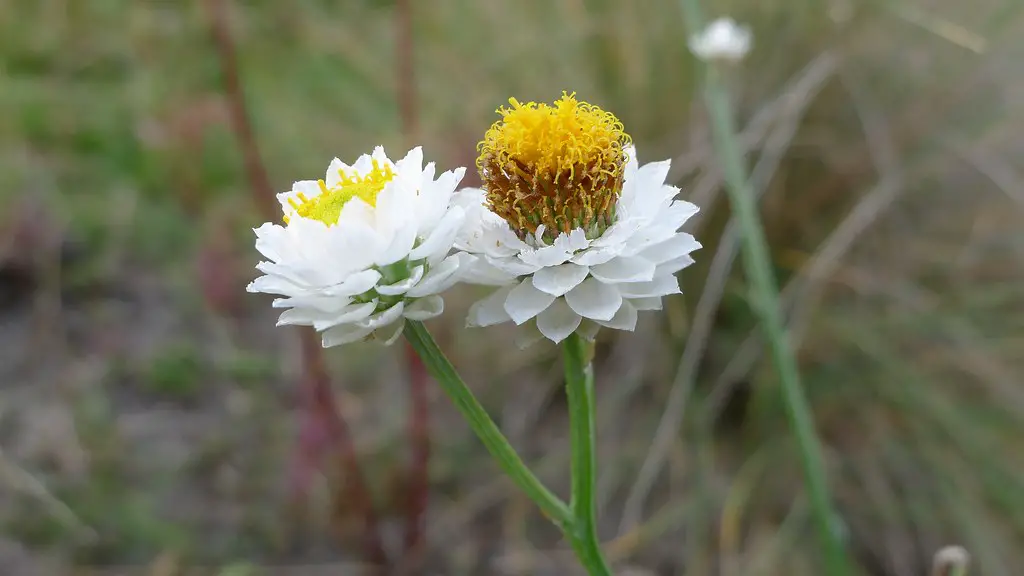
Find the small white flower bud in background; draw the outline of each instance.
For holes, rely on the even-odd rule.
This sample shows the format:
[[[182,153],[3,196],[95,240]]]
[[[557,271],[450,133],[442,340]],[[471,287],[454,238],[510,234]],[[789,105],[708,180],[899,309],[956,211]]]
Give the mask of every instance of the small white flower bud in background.
[[[738,25],[732,18],[721,18],[712,22],[700,32],[689,39],[688,46],[691,52],[697,57],[707,62],[719,60],[734,62],[741,60],[749,52],[752,41],[752,33],[749,27]]]
[[[932,571],[932,576],[966,576],[970,558],[966,549],[957,545],[953,545],[945,547],[938,551],[934,557]]]

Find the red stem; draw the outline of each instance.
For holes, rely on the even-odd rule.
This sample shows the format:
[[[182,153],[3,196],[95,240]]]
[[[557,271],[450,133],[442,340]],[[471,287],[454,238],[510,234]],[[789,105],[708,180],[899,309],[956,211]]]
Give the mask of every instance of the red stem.
[[[357,450],[347,423],[339,411],[335,401],[319,340],[314,332],[302,329],[301,334],[303,364],[306,368],[307,390],[312,392],[312,404],[315,411],[324,417],[330,436],[338,443],[340,466],[346,477],[343,485],[347,488],[345,496],[346,502],[353,506],[364,519],[364,550],[368,560],[378,566],[386,565],[387,559],[380,536],[380,528],[373,506],[373,502],[359,464]]]
[[[430,449],[428,377],[424,364],[410,345],[406,344],[405,354],[410,384],[411,407],[408,428],[412,453],[407,492],[403,567],[415,571],[419,565],[424,541],[425,515],[429,500],[429,469]],[[396,42],[397,97],[403,133],[407,146],[414,146],[418,133],[415,81],[413,19],[411,0],[397,0],[395,8]]]
[[[408,343],[404,349],[409,372],[411,399],[411,409],[409,419],[409,430],[412,458],[406,506],[405,552],[408,557],[407,564],[415,566],[422,549],[424,534],[425,515],[429,500],[429,464],[431,444],[429,425],[429,379],[425,366],[413,348]]]
[[[341,466],[346,478],[347,495],[351,504],[359,508],[365,524],[364,552],[368,560],[379,566],[385,566],[387,561],[380,535],[379,525],[348,425],[336,405],[320,342],[314,332],[304,329],[299,332],[304,370],[302,388],[308,415],[316,421],[324,421],[332,440],[337,443]],[[206,6],[210,14],[213,35],[224,80],[231,125],[243,155],[246,174],[250,183],[253,201],[265,219],[274,220],[277,215],[277,202],[251,126],[240,77],[237,56],[228,18],[228,0],[207,0]]]
[[[418,116],[416,102],[413,23],[411,0],[396,0],[396,60],[398,101],[403,133],[408,145],[412,146],[418,135]]]

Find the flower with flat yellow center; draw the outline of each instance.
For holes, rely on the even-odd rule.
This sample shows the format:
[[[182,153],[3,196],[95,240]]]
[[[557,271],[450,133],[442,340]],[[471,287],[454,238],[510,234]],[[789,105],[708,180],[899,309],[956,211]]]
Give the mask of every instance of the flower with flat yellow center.
[[[577,101],[574,94],[563,93],[563,97],[551,104],[533,102],[521,103],[514,98],[510,99],[511,108],[501,107],[497,111],[503,118],[493,124],[478,147],[480,154],[477,163],[484,185],[488,208],[506,221],[522,239],[544,225],[543,237],[550,239],[575,229],[582,229],[590,239],[597,237],[614,222],[616,201],[621,193],[627,159],[625,150],[632,141],[614,115],[586,102]]]
[[[377,159],[372,159],[372,170],[365,175],[349,174],[343,169],[338,170],[339,180],[333,187],[329,187],[322,179],[317,182],[320,188],[320,194],[311,198],[300,192],[287,201],[298,216],[321,221],[330,226],[337,222],[343,208],[352,198],[358,198],[372,206],[376,205],[377,196],[387,183],[393,179],[394,173],[390,165],[385,164],[383,169]],[[289,220],[287,213],[283,219],[286,224]]]

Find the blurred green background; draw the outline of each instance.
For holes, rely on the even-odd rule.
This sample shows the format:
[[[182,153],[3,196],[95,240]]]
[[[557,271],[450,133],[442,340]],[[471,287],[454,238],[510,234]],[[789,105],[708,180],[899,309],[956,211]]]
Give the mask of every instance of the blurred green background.
[[[301,368],[295,330],[275,328],[269,299],[244,293],[257,261],[251,229],[260,223],[226,105],[222,72],[206,2],[4,0],[0,8],[0,560],[4,574],[64,573],[76,566],[139,566],[145,574],[172,575],[193,566],[256,574],[245,565],[299,566],[359,560],[359,524],[320,478],[302,515],[290,505],[286,485],[298,418],[296,387]],[[973,554],[972,574],[1018,576],[1024,569],[1024,161],[1023,4],[1017,0],[738,0],[705,2],[708,16],[729,15],[754,28],[754,50],[743,63],[723,69],[735,100],[797,352],[820,432],[845,540],[864,575],[925,575],[938,548],[961,543]],[[234,1],[229,16],[255,135],[275,190],[322,174],[332,156],[350,160],[380,143],[399,158],[413,139],[443,169],[470,166],[465,183],[474,184],[475,145],[507,99],[552,101],[565,89],[618,115],[637,144],[641,162],[674,158],[671,177],[703,212],[688,228],[705,246],[681,276],[687,294],[670,300],[664,314],[644,314],[635,334],[602,334],[598,354],[601,535],[621,574],[816,575],[819,557],[797,459],[771,365],[762,355],[740,266],[730,267],[729,213],[699,96],[701,71],[687,51],[681,12],[675,0],[410,1],[416,134],[403,134],[400,106],[400,8],[388,0]],[[432,459],[423,574],[568,574],[572,569],[551,526],[508,484],[444,398],[432,388]],[[446,298],[449,312],[429,326],[521,452],[559,492],[567,485],[567,432],[557,349],[546,344],[519,351],[508,328],[465,330],[463,314],[477,292],[461,286]],[[401,349],[358,345],[327,351],[341,410],[352,427],[391,548],[399,547],[407,466],[407,375]],[[652,439],[664,419],[664,452]]]

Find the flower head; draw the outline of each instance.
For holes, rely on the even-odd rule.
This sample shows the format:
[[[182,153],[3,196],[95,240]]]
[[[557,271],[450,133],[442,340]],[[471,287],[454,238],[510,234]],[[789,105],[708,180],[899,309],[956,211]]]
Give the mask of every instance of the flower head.
[[[626,158],[625,149],[631,140],[615,116],[595,106],[576,100],[575,95],[563,93],[563,97],[550,106],[533,102],[522,104],[512,97],[509,101],[512,107],[497,109],[502,118],[489,129],[479,147],[480,155],[477,163],[484,185],[488,207],[507,222],[512,230],[521,238],[544,227],[541,235],[550,239],[560,233],[580,228],[590,237],[600,236],[614,218],[615,203],[622,188]]]
[[[461,267],[473,257],[462,253],[448,255],[464,219],[464,208],[451,203],[453,193],[464,174],[463,168],[441,174],[436,180],[434,163],[424,166],[421,148],[414,148],[401,160],[393,164],[379,146],[369,155],[363,155],[351,166],[334,158],[323,180],[296,182],[290,191],[277,195],[284,213],[283,224],[267,223],[256,229],[256,248],[268,259],[256,267],[265,274],[251,283],[246,290],[285,296],[274,301],[274,307],[285,308],[277,324],[309,325],[322,332],[324,347],[373,337],[390,344],[401,332],[404,318],[423,320],[441,314],[444,304],[439,294],[457,281]]]
[[[513,103],[513,110],[500,109],[503,119],[491,127],[479,149],[483,189],[463,188],[455,200],[468,214],[455,246],[477,256],[464,277],[469,282],[501,287],[470,309],[469,325],[484,326],[510,321],[535,327],[539,334],[557,343],[576,330],[588,335],[601,326],[626,330],[634,329],[638,310],[660,309],[662,296],[680,292],[674,273],[693,262],[689,254],[701,246],[691,235],[677,231],[698,209],[691,203],[674,199],[679,189],[663,184],[670,166],[668,161],[638,166],[633,146],[613,115],[566,95],[553,106]]]
[[[733,61],[739,61],[749,52],[752,41],[752,31],[747,27],[738,25],[732,18],[719,18],[711,23],[703,30],[689,39],[688,45],[692,53],[699,58],[708,62],[716,60]]]

